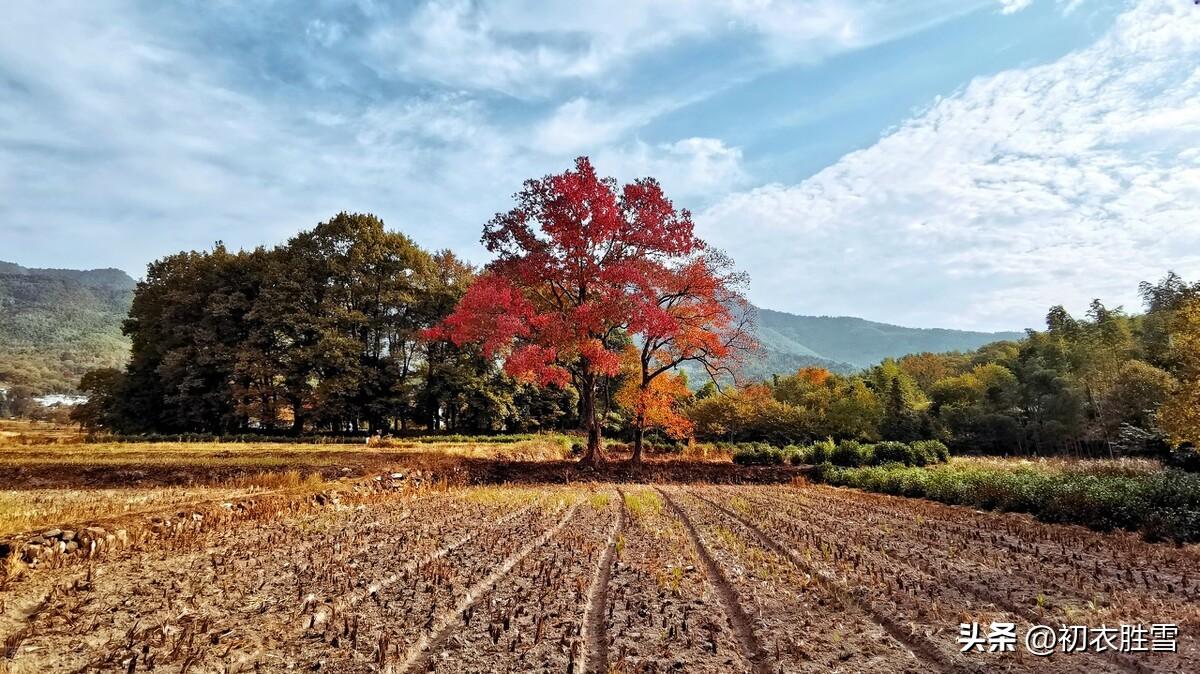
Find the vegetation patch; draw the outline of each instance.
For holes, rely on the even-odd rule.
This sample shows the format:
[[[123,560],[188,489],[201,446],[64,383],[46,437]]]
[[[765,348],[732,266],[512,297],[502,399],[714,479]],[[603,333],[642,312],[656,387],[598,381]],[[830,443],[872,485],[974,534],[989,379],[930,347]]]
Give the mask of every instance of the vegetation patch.
[[[734,446],[732,457],[734,462],[741,465],[826,464],[847,467],[872,466],[890,464],[909,466],[922,466],[947,462],[950,454],[944,444],[936,440],[923,440],[907,443],[888,441],[871,444],[848,440],[835,444],[832,439],[808,445],[776,447],[765,443],[745,443]]]
[[[819,465],[812,476],[820,482],[901,496],[926,498],[946,503],[995,510],[1030,513],[1045,522],[1084,525],[1099,531],[1118,529],[1140,532],[1149,541],[1168,540],[1180,543],[1200,542],[1200,476],[1173,469],[1148,471],[1138,464],[1122,471],[1118,462],[1101,462],[1097,465],[1059,463],[1046,465],[1028,462],[1005,466],[995,461],[957,460],[949,464],[920,468],[893,463],[879,466],[842,467],[829,463]]]

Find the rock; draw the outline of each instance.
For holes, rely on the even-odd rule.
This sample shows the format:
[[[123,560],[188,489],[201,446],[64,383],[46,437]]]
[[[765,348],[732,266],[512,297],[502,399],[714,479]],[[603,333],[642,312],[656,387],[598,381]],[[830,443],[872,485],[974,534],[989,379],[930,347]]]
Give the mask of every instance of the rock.
[[[65,543],[65,552],[70,553],[76,551],[79,547],[78,543],[73,540]]]
[[[63,530],[61,534],[61,539],[65,541],[71,541],[75,540],[76,536],[76,532],[72,530]]]
[[[61,529],[53,528],[55,529],[50,529],[42,533],[42,537],[46,539],[55,539],[60,537],[63,533]]]

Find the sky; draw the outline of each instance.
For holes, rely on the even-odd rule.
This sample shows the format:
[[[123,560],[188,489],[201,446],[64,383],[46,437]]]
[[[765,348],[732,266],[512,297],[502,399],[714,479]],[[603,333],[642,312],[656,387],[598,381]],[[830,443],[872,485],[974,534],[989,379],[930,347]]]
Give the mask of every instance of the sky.
[[[727,252],[751,276],[750,299],[763,307],[803,314],[856,316],[909,326],[994,330],[1038,327],[1053,303],[1081,314],[1093,297],[1138,310],[1137,284],[1173,271],[1200,279],[1200,8],[1190,0],[654,0],[618,2],[303,0],[15,1],[0,24],[0,259],[36,267],[118,267],[139,278],[150,260],[179,250],[273,245],[342,211],[372,212],[428,249],[451,248],[478,265],[489,259],[478,238],[493,213],[509,209],[522,180],[568,169],[576,156],[589,155],[600,172],[623,180],[656,176],[677,205],[693,210],[700,236]]]

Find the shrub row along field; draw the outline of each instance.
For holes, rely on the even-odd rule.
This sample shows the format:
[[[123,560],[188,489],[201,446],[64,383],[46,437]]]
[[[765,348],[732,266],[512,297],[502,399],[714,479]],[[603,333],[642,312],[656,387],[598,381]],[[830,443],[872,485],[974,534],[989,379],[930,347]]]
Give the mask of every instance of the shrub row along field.
[[[826,486],[696,487],[597,484],[585,487],[476,487],[418,494],[382,490],[350,493],[328,504],[251,509],[246,517],[204,519],[191,526],[9,577],[0,590],[0,629],[7,672],[145,671],[196,672],[305,671],[340,672],[782,672],[805,671],[904,672],[1042,672],[1199,671],[1200,579],[1198,549],[1146,544],[1131,535],[1044,524],[1022,515],[989,513]],[[1178,653],[1060,653],[1045,659],[1018,653],[961,653],[957,639],[961,622],[1052,625],[1179,624]]]
[[[1146,467],[1135,461],[1123,467],[1121,462],[1094,462],[1037,464],[958,459],[946,465],[917,468],[894,465],[851,468],[822,465],[811,476],[829,484],[902,496],[927,498],[950,504],[966,505],[994,510],[1030,513],[1046,522],[1080,524],[1102,531],[1117,529],[1140,531],[1148,541],[1168,540],[1180,543],[1200,542],[1200,474]]]
[[[844,440],[835,444],[832,439],[807,445],[790,445],[778,447],[763,443],[741,443],[733,446],[733,461],[741,465],[820,464],[830,463],[835,465],[852,467],[891,464],[901,464],[907,466],[922,466],[949,461],[949,452],[944,444],[936,440],[921,440],[908,443],[889,441],[874,443],[863,443],[852,440]]]

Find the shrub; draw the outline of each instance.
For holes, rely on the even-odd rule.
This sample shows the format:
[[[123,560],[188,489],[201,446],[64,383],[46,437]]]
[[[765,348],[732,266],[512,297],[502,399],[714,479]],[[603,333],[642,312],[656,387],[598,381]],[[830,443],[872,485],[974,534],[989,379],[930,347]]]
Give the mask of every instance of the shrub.
[[[733,462],[740,465],[780,465],[784,463],[787,457],[783,449],[771,446],[765,443],[747,443],[738,447],[733,454]]]
[[[808,446],[804,450],[802,454],[803,458],[802,463],[821,464],[831,461],[833,455],[837,446],[832,439],[827,439]]]
[[[879,465],[890,463],[896,463],[904,465],[924,465],[924,459],[919,462],[914,461],[914,455],[910,450],[910,446],[902,442],[886,441],[875,444],[873,450],[873,463]]]
[[[1164,464],[1173,467],[1189,472],[1200,472],[1200,451],[1194,446],[1190,444],[1186,444],[1170,451],[1164,461]]]
[[[924,497],[942,502],[997,510],[1027,512],[1046,522],[1081,524],[1100,531],[1123,529],[1141,532],[1148,541],[1170,540],[1180,544],[1200,541],[1200,476],[1171,469],[1150,473],[1113,474],[1039,467],[1017,467],[966,465],[940,465],[927,468],[908,467],[896,462],[874,467],[839,467],[829,464],[819,465],[811,474],[812,479],[830,484],[911,497]],[[887,447],[882,454],[899,450]]]
[[[920,440],[909,444],[914,454],[924,457],[925,464],[946,463],[949,459],[949,451],[946,445],[937,440]]]
[[[872,447],[853,440],[842,440],[834,449],[830,457],[831,462],[840,466],[853,467],[870,465],[872,456]]]

